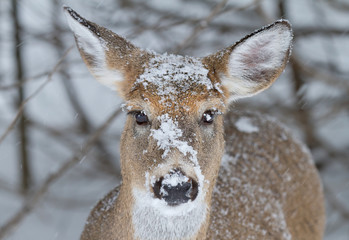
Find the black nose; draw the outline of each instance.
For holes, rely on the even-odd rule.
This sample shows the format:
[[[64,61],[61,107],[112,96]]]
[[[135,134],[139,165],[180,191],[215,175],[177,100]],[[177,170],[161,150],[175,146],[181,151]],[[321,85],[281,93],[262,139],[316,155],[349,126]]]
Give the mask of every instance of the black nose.
[[[168,205],[173,206],[188,202],[190,200],[195,200],[197,196],[198,192],[198,183],[194,179],[187,177],[179,170],[173,170],[164,177],[159,178],[154,184],[153,189],[155,196],[160,199],[164,199]]]

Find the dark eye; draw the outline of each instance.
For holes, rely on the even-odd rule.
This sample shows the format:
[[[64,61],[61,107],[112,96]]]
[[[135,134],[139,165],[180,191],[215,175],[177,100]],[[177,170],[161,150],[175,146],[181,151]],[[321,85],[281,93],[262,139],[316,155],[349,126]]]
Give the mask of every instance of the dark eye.
[[[213,123],[215,115],[215,112],[211,110],[209,110],[203,113],[205,114],[202,115],[202,119],[201,120],[204,125],[209,125]]]
[[[134,112],[135,119],[137,124],[140,125],[145,125],[149,123],[149,120],[147,116],[144,112],[136,112],[135,114]]]

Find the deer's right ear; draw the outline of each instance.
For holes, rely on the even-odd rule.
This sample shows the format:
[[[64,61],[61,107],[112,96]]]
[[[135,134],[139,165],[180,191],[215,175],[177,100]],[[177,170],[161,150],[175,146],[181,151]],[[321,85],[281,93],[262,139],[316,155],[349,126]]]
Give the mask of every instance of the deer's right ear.
[[[117,91],[124,97],[128,88],[131,83],[127,83],[127,76],[133,73],[137,74],[139,67],[145,60],[147,53],[136,47],[126,40],[109,30],[85,19],[69,7],[64,7],[65,14],[70,27],[74,34],[77,45],[82,58],[92,74],[98,81],[112,89]]]

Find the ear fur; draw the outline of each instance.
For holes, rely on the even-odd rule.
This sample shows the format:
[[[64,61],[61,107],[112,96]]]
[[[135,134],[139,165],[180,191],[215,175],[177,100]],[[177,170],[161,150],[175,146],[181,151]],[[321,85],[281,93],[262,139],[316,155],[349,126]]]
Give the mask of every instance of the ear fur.
[[[143,65],[147,60],[150,54],[136,47],[125,39],[121,37],[109,30],[85,19],[69,7],[64,7],[64,11],[69,25],[74,34],[77,45],[82,58],[92,74],[98,81],[112,89],[118,91],[123,98],[127,94],[127,90],[132,83],[127,80],[130,79],[136,75],[141,71]]]
[[[207,66],[213,70],[223,86],[229,93],[229,101],[254,95],[268,88],[278,77],[283,71],[291,53],[292,40],[293,36],[290,24],[287,20],[280,20],[270,25],[262,28],[247,36],[232,46],[207,57],[203,59]]]

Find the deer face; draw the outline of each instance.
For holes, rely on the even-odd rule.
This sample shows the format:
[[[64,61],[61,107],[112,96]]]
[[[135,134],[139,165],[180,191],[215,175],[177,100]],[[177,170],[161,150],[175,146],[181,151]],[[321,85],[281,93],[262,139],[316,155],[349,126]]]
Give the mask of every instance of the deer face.
[[[143,73],[138,76],[132,88],[129,100],[126,105],[129,113],[122,141],[122,158],[127,162],[123,163],[124,171],[135,175],[130,180],[134,188],[150,195],[149,197],[161,202],[166,206],[173,207],[195,201],[204,201],[206,193],[210,192],[218,172],[220,160],[223,153],[224,142],[223,137],[223,123],[222,114],[225,109],[224,95],[218,83],[214,84],[208,76],[209,71],[200,60],[192,58],[172,55],[155,55],[146,63]]]

